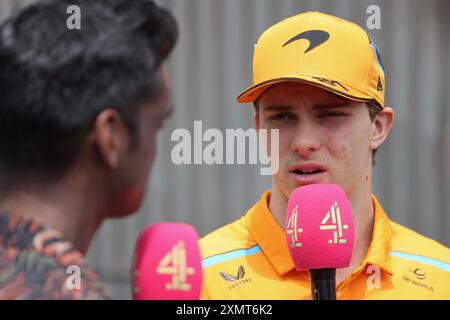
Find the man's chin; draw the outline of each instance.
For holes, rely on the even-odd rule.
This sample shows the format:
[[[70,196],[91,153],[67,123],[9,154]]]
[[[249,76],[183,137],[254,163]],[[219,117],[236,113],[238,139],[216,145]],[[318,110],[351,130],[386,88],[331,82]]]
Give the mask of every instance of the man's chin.
[[[144,198],[145,192],[145,188],[141,187],[138,187],[131,189],[127,192],[119,196],[115,199],[114,204],[113,211],[107,214],[105,218],[119,218],[129,216],[134,214],[138,212],[142,205]]]

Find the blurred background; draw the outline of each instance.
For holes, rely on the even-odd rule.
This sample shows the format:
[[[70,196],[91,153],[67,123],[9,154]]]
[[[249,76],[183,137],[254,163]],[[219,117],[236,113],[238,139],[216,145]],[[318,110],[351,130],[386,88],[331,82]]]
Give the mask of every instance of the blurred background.
[[[252,128],[252,105],[238,105],[235,97],[251,83],[253,46],[262,32],[274,23],[303,11],[323,11],[357,23],[370,33],[383,55],[386,72],[387,105],[395,108],[396,122],[390,136],[377,154],[374,176],[374,192],[392,219],[450,247],[450,0],[402,0],[388,1],[334,0],[160,0],[159,3],[169,8],[177,18],[180,28],[180,39],[169,61],[176,111],[159,136],[158,154],[150,179],[148,195],[140,213],[126,219],[106,221],[96,237],[88,254],[88,259],[117,299],[130,299],[129,273],[134,244],[139,232],[148,225],[160,221],[180,221],[193,224],[201,236],[242,216],[270,186],[270,178],[259,175],[258,165],[174,165],[171,160],[171,149],[177,142],[171,142],[171,132],[177,128],[185,128],[192,132],[195,120],[203,120],[203,130],[210,128],[227,129]],[[18,0],[0,0],[0,21],[32,1]],[[366,22],[370,15],[367,11],[368,6],[376,4],[381,8],[381,29],[369,30]]]

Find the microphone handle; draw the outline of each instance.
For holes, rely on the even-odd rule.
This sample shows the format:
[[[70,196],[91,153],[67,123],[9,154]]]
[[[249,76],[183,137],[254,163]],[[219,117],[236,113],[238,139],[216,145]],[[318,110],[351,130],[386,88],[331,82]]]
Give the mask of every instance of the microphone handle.
[[[336,273],[336,269],[328,268],[326,269],[316,269],[310,270],[311,280],[311,288],[313,300],[336,300],[336,279],[335,281]]]

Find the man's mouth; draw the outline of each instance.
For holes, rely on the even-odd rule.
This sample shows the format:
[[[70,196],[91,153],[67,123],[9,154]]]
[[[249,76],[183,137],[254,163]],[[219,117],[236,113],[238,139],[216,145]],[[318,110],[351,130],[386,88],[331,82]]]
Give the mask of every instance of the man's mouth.
[[[291,176],[296,185],[300,186],[310,184],[323,182],[325,178],[326,168],[320,165],[316,164],[301,164],[303,165],[298,165],[290,167],[289,170]]]
[[[296,173],[294,174],[305,175],[312,175],[323,172],[326,170],[316,168],[318,169],[296,169],[290,172]]]
[[[326,168],[323,166],[319,164],[315,163],[302,163],[304,164],[293,165],[295,166],[290,166],[288,169],[290,173],[295,175],[298,177],[302,177],[304,178],[317,176],[325,172]]]

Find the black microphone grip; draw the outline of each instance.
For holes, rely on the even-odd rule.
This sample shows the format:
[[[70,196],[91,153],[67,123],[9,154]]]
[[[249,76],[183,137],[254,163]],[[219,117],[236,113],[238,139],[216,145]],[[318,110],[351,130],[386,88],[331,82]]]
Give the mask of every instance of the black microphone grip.
[[[311,286],[312,296],[313,300],[336,300],[336,279],[335,281],[336,273],[336,269],[329,268],[325,269],[316,269],[310,270],[311,282]]]

